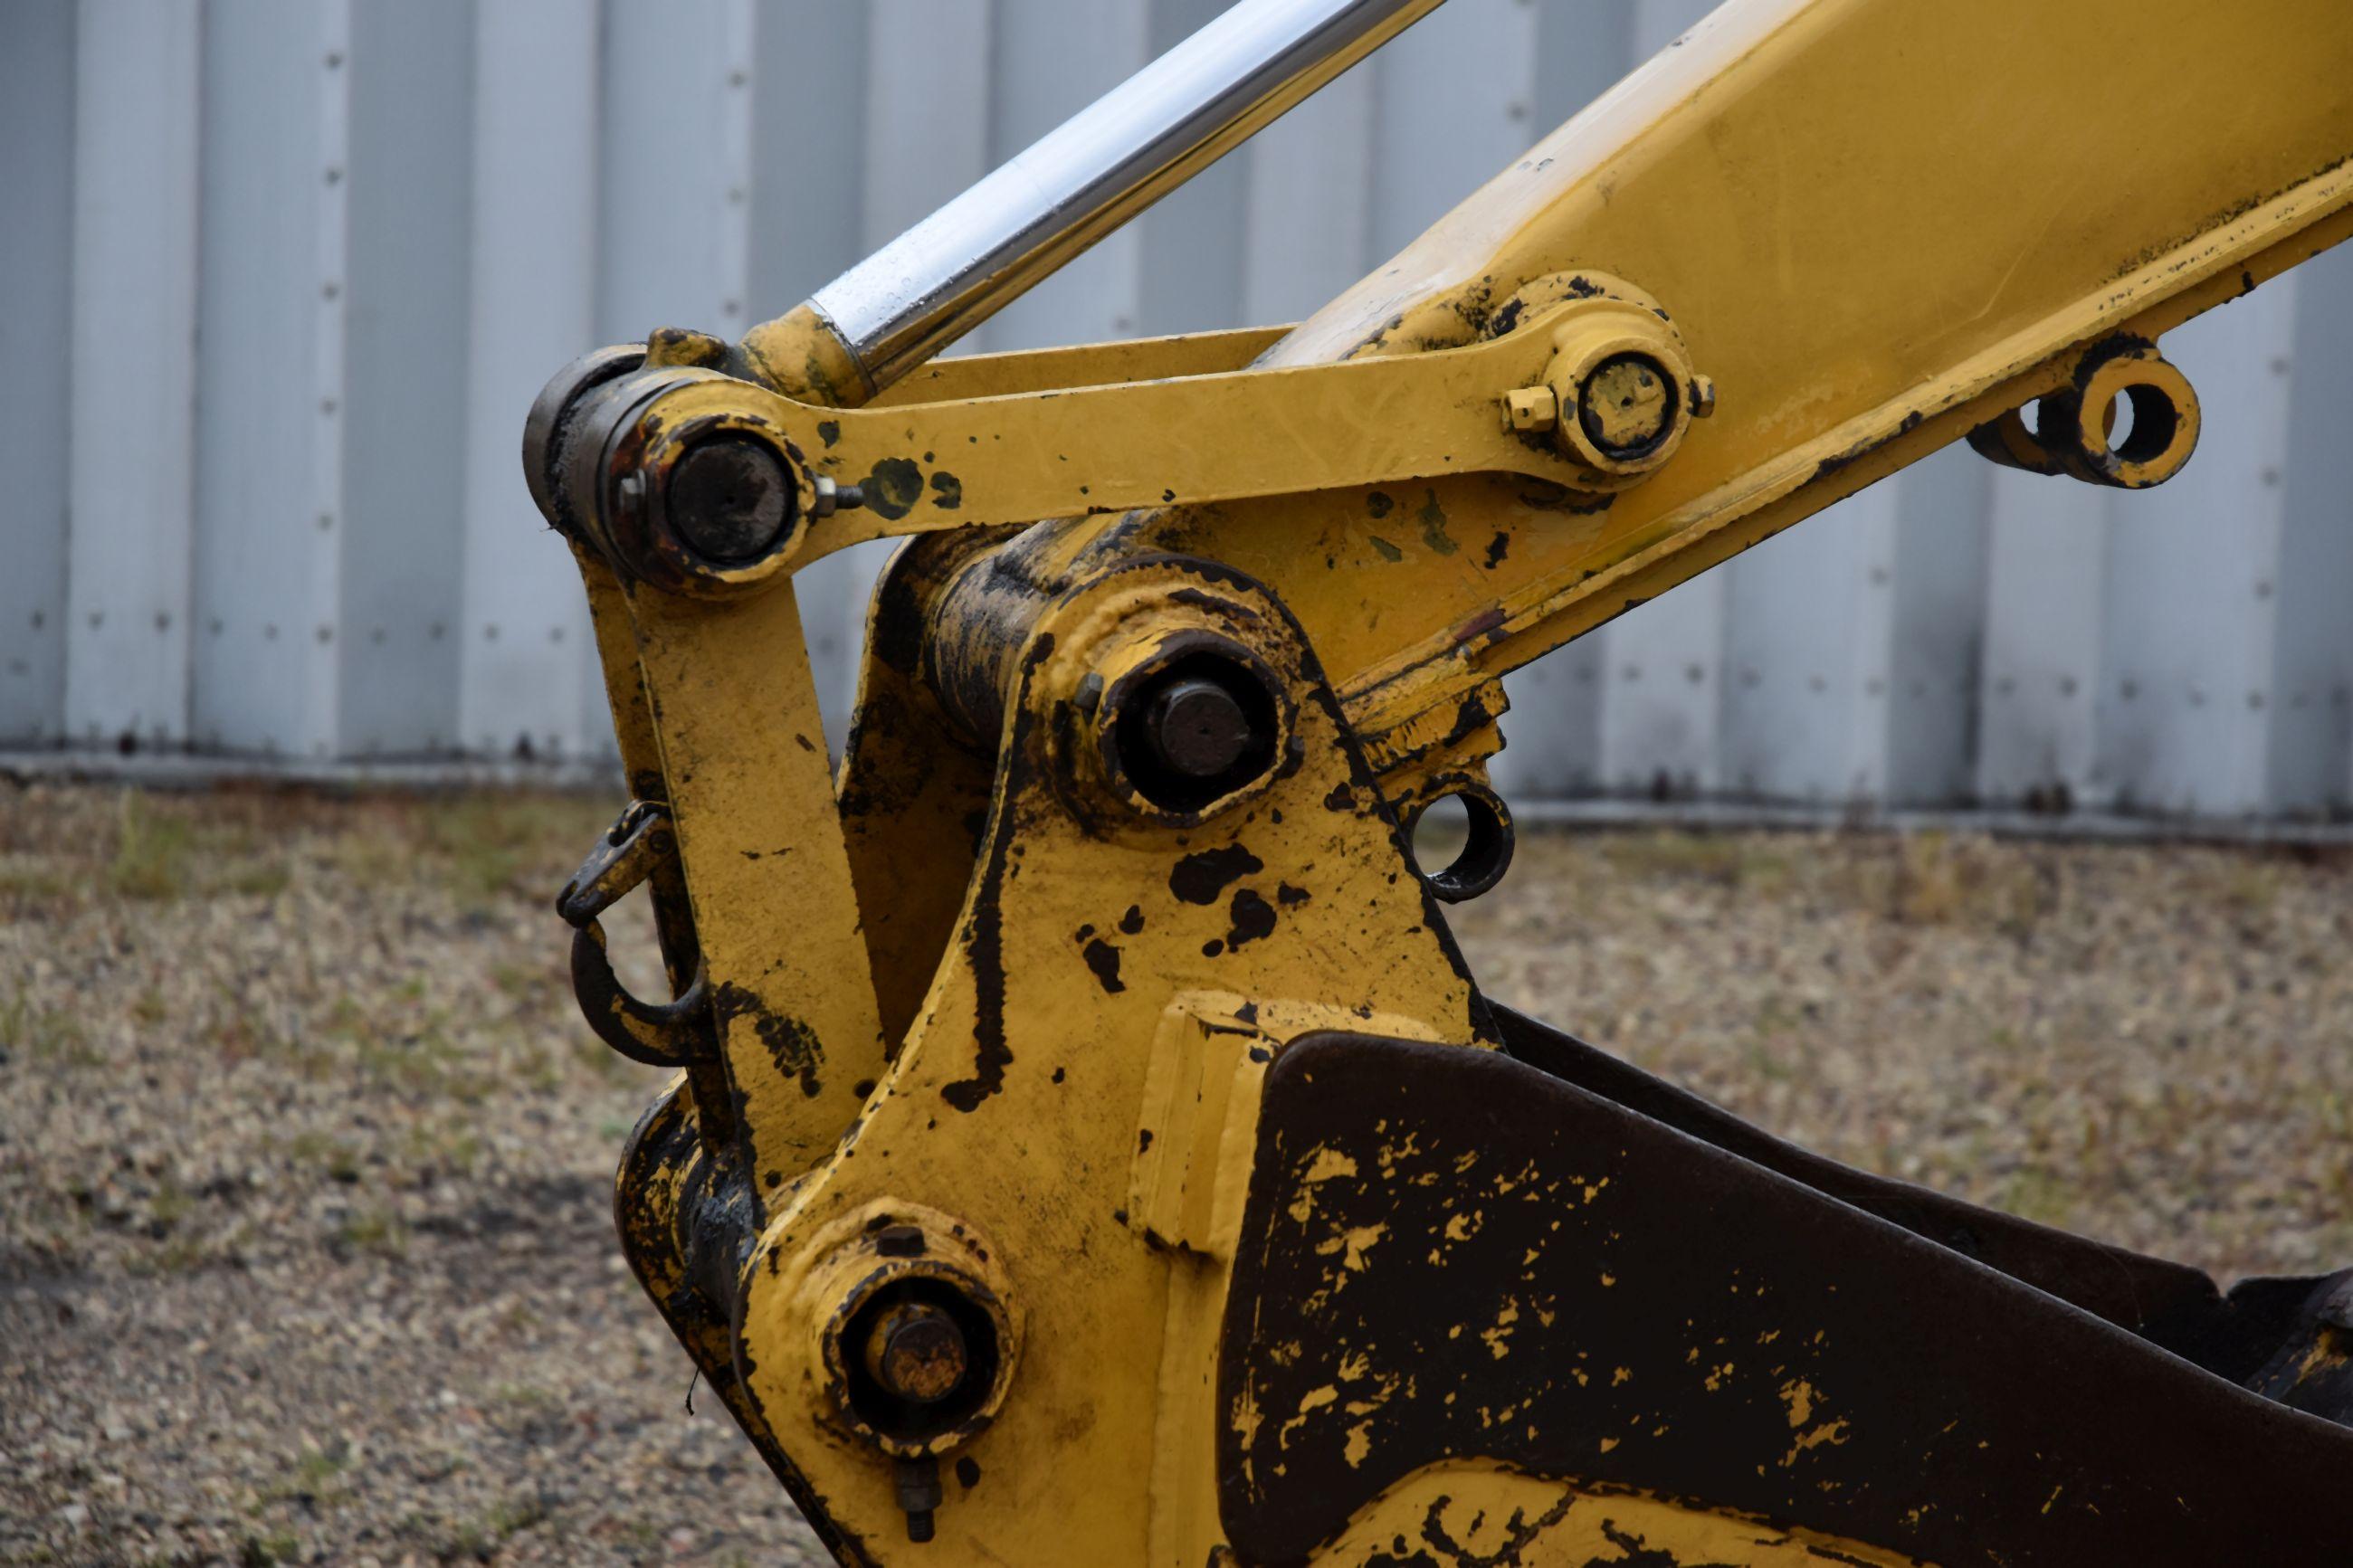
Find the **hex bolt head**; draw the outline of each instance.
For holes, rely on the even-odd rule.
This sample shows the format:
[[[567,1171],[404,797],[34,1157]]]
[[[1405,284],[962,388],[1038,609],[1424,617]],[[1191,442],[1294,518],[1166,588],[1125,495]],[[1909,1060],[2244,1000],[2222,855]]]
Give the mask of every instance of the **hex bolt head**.
[[[1615,458],[1631,458],[1641,456],[1663,438],[1672,426],[1675,411],[1675,392],[1665,368],[1646,353],[1617,353],[1592,370],[1577,389],[1577,416],[1582,431],[1599,448]]]
[[[862,1351],[868,1372],[894,1397],[916,1404],[935,1404],[954,1394],[967,1374],[970,1358],[964,1332],[948,1311],[925,1302],[907,1302],[891,1308],[875,1324]]]
[[[737,565],[757,561],[770,552],[791,522],[797,505],[795,479],[781,454],[765,442],[749,435],[722,434],[700,442],[676,459],[669,477],[666,500],[669,522],[678,538],[697,555],[718,565]]]
[[[897,1502],[904,1513],[909,1542],[923,1544],[934,1539],[936,1511],[944,1504],[944,1496],[936,1457],[928,1456],[900,1459],[894,1468],[894,1486]]]
[[[1214,779],[1236,766],[1254,739],[1250,719],[1235,695],[1218,683],[1198,677],[1176,679],[1155,694],[1146,715],[1147,731],[1155,757],[1172,772],[1190,779]]]
[[[1558,396],[1550,385],[1538,384],[1508,392],[1504,395],[1507,428],[1522,433],[1538,433],[1555,428],[1558,421],[1559,411]]]

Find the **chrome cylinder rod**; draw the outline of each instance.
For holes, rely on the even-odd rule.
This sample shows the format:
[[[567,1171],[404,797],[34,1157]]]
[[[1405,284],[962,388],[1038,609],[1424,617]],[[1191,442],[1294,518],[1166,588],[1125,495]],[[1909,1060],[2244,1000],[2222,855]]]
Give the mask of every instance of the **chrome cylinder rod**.
[[[809,302],[850,352],[873,391],[888,385],[1432,10],[1442,0],[1244,0],[817,293]]]

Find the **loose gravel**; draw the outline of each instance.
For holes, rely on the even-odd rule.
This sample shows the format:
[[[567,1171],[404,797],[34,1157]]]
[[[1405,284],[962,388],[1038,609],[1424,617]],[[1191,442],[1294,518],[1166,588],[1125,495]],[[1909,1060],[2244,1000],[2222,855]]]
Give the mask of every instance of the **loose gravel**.
[[[608,803],[537,795],[356,797],[260,790],[163,796],[93,786],[0,784],[0,1562],[68,1563],[819,1563],[823,1555],[643,1301],[610,1238],[607,1184],[619,1142],[659,1079],[596,1045],[574,1015],[548,898],[609,815]],[[1458,912],[1455,927],[1488,989],[1837,1156],[2233,1276],[2353,1262],[2352,864],[2338,855],[1873,835],[1617,832],[1528,836],[1505,889]],[[643,977],[649,940],[633,925],[616,942]]]

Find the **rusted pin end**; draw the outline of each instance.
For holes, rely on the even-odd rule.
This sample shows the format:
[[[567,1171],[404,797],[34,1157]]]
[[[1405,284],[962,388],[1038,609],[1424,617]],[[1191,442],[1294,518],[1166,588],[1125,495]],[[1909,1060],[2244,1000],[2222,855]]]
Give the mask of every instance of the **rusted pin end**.
[[[1651,355],[1635,352],[1619,353],[1604,361],[1584,378],[1577,391],[1577,417],[1583,433],[1604,455],[1621,461],[1637,459],[1655,449],[1671,429],[1675,413],[1675,393],[1667,369]]]
[[[749,436],[726,434],[699,441],[677,460],[669,479],[669,514],[672,528],[691,549],[706,560],[723,565],[737,565],[760,560],[771,550],[792,520],[796,506],[796,483],[781,455],[769,444]]]
[[[1146,718],[1155,755],[1169,769],[1189,779],[1212,779],[1235,767],[1254,740],[1250,717],[1235,696],[1217,682],[1197,677],[1176,679],[1154,695]]]
[[[894,1305],[875,1323],[862,1350],[866,1369],[882,1387],[899,1399],[929,1405],[946,1398],[960,1386],[969,1369],[969,1351],[963,1332],[951,1315],[935,1305],[912,1301]]]

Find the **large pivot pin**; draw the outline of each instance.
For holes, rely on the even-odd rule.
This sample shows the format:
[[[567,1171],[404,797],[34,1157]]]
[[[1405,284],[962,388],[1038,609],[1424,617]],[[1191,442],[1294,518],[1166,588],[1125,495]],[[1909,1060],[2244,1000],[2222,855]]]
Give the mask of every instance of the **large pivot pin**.
[[[1532,438],[1549,435],[1555,447],[1580,468],[1596,489],[1620,489],[1639,482],[1672,458],[1694,419],[1711,415],[1716,399],[1713,383],[1694,370],[1680,334],[1652,300],[1620,280],[1578,274],[1567,284],[1574,295],[1552,331],[1555,353],[1540,383],[1506,393],[1503,410],[1505,426]]]

